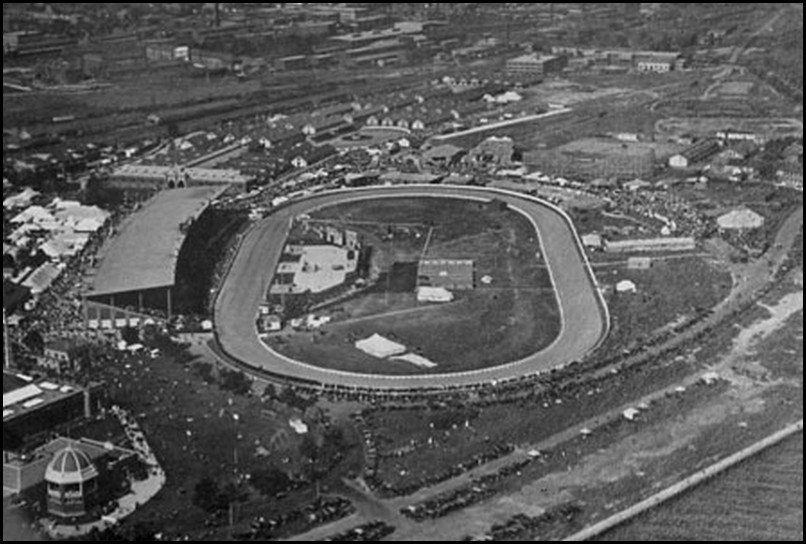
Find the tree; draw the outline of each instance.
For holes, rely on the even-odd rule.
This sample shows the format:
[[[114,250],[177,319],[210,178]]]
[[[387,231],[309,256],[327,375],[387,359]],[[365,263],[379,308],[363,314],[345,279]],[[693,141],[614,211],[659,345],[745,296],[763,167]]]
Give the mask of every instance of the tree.
[[[105,181],[93,175],[88,181],[83,194],[83,201],[85,205],[92,206],[98,206],[107,209],[113,209],[119,206],[124,202],[125,196],[122,190],[108,186]]]
[[[203,477],[197,484],[194,489],[193,504],[198,507],[209,513],[223,510],[227,508],[228,504],[217,483],[209,477]]]
[[[139,331],[131,327],[127,327],[121,330],[121,337],[123,341],[130,345],[132,344],[136,344],[140,342],[140,336]]]
[[[236,371],[230,371],[225,369],[220,372],[220,377],[221,381],[220,386],[223,390],[231,392],[236,395],[244,396],[248,395],[251,390],[251,381],[242,372]]]
[[[262,468],[252,472],[250,481],[253,487],[260,493],[265,496],[269,496],[278,493],[287,491],[291,485],[291,480],[285,472],[272,465],[266,468]]]
[[[262,396],[264,398],[273,399],[277,398],[277,392],[276,387],[273,383],[268,383],[264,389]]]
[[[40,333],[32,329],[23,339],[23,343],[32,353],[40,354],[44,352],[44,339]]]

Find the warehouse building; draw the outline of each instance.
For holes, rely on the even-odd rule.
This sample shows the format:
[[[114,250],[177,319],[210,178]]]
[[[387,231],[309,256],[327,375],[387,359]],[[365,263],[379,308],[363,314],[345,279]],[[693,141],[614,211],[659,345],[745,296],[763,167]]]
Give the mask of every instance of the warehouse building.
[[[666,238],[636,239],[617,241],[607,241],[605,245],[606,252],[611,253],[672,252],[679,252],[692,251],[696,249],[696,240],[692,237],[679,237],[675,238]]]
[[[526,80],[540,79],[546,76],[560,73],[568,64],[567,57],[563,56],[528,54],[508,60],[506,64],[506,72],[509,77]]]
[[[694,165],[705,161],[718,153],[721,149],[719,140],[707,138],[700,141],[690,146],[677,155],[672,156],[669,160],[669,166],[678,169],[684,169],[689,168]]]
[[[238,170],[230,169],[188,168],[178,168],[171,166],[150,166],[128,164],[115,169],[110,178],[110,183],[112,187],[128,190],[152,190],[212,186],[222,186],[233,187],[245,192],[249,184],[253,181],[252,177],[241,174]]]

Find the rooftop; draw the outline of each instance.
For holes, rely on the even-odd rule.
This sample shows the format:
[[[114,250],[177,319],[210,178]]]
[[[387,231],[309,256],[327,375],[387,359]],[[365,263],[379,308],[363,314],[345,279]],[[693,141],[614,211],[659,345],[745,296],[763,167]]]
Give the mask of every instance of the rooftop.
[[[541,55],[536,53],[532,53],[513,58],[508,60],[507,63],[530,64],[540,64],[544,62],[556,59],[558,57],[551,55]]]
[[[157,178],[161,179],[176,173],[182,174],[186,174],[193,180],[204,183],[237,184],[245,184],[249,182],[251,178],[242,174],[238,170],[232,169],[188,168],[178,169],[172,166],[135,165],[129,164],[119,167],[114,171],[113,176],[118,177],[122,177],[152,179]]]
[[[102,262],[95,278],[91,295],[111,294],[173,286],[174,274],[180,248],[185,238],[180,226],[200,216],[210,202],[225,191],[225,187],[193,187],[184,189],[175,189],[162,192],[131,218],[129,223],[118,233]]]
[[[47,381],[27,382],[21,387],[13,389],[3,395],[3,419],[4,423],[37,408],[53,403],[73,394],[80,390],[74,386]],[[4,391],[6,388],[6,374],[4,374]],[[18,380],[15,385],[20,385]]]

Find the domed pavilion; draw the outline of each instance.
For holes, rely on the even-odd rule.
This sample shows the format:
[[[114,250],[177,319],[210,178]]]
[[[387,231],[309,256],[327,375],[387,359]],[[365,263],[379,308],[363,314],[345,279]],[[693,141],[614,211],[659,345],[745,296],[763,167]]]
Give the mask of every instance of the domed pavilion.
[[[87,454],[74,446],[70,445],[57,452],[47,467],[45,475],[45,480],[47,484],[47,506],[50,514],[62,518],[80,517],[86,515],[88,506],[97,490],[98,471]]]

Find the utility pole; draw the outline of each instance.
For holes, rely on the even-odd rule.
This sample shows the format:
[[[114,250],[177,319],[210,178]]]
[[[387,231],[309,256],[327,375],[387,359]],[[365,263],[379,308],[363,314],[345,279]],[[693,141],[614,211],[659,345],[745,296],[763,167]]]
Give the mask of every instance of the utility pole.
[[[4,307],[3,312],[3,324],[4,346],[4,369],[9,370],[12,366],[12,355],[9,332],[8,329],[6,312]]]

